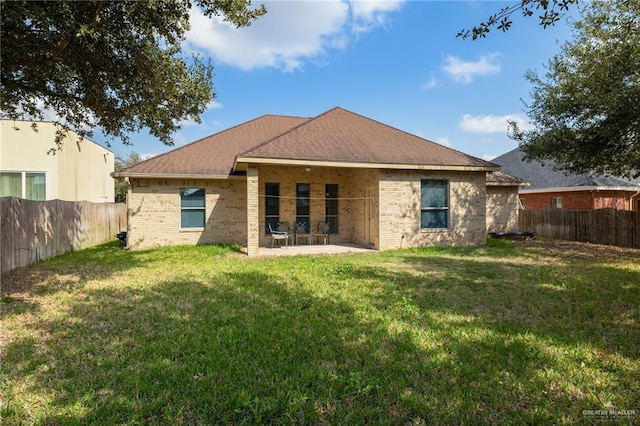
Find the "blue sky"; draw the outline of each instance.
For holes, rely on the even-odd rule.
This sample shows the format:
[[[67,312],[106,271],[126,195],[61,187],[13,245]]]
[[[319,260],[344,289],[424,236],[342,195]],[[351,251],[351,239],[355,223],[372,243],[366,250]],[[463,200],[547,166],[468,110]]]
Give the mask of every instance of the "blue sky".
[[[174,135],[175,146],[180,146],[265,114],[276,114],[311,117],[338,106],[480,158],[491,159],[516,147],[516,143],[507,137],[506,117],[517,119],[527,126],[521,99],[527,100],[532,87],[523,77],[527,70],[545,71],[543,66],[559,49],[559,43],[572,37],[565,19],[555,26],[542,30],[536,18],[523,19],[515,14],[513,28],[507,33],[492,31],[486,39],[474,41],[455,38],[457,32],[486,20],[488,16],[516,1],[345,1],[341,0],[299,1],[264,2],[269,12],[248,28],[236,29],[218,20],[205,18],[194,10],[191,19],[192,28],[185,39],[184,49],[212,59],[217,97],[202,116],[203,123],[184,122],[181,130]],[[147,134],[132,135],[132,146],[125,146],[116,141],[109,147],[116,155],[125,156],[133,150],[144,156],[155,155],[173,149]],[[104,143],[105,139],[96,133],[95,142]]]

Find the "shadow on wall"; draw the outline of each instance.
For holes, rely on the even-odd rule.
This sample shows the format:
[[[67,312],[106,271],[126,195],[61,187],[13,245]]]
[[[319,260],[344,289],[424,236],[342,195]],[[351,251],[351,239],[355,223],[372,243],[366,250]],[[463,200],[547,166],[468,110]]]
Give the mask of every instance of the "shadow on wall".
[[[75,202],[58,200],[42,201],[34,201],[11,197],[3,197],[0,202],[1,232],[1,273],[71,251],[89,247],[113,239],[115,234],[126,229],[126,208],[124,204],[107,203]]]
[[[482,190],[484,183],[480,179],[467,181],[460,179],[449,178],[449,186],[448,227],[441,229],[421,229],[421,189],[420,182],[411,185],[411,196],[398,201],[397,205],[399,209],[398,222],[394,224],[398,243],[400,248],[440,245],[469,246],[484,244],[486,236],[486,192]]]
[[[206,219],[205,227],[198,239],[197,244],[237,244],[246,245],[247,239],[247,226],[246,197],[239,196],[234,197],[226,193],[216,194],[217,198],[209,215]]]

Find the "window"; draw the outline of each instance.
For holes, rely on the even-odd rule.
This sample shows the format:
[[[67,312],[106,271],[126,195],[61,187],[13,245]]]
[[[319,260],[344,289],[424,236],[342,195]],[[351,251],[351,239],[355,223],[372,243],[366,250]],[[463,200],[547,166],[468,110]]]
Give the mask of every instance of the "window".
[[[44,201],[46,198],[45,175],[44,173],[26,173],[26,198],[32,200],[40,200]]]
[[[265,185],[265,234],[269,234],[269,223],[274,230],[278,228],[277,227],[279,220],[280,198],[279,183],[273,183],[267,182]]]
[[[32,200],[41,201],[46,200],[46,173],[18,172],[2,172],[0,175],[0,196],[14,196]]]
[[[22,197],[22,173],[4,173],[0,173],[0,196],[7,196]]]
[[[296,223],[300,223],[304,224],[307,230],[311,229],[310,226],[310,184],[306,183],[296,183]]]
[[[338,218],[339,214],[338,197],[338,184],[326,184],[325,192],[326,196],[325,203],[325,214],[326,220],[329,225],[329,232],[333,234],[339,233],[339,225]]]
[[[421,180],[421,228],[426,229],[439,229],[448,227],[449,195],[448,181],[444,180]]]
[[[552,197],[552,207],[555,208],[562,209],[562,197]]]
[[[205,228],[205,190],[200,188],[180,188],[181,208],[181,228]]]

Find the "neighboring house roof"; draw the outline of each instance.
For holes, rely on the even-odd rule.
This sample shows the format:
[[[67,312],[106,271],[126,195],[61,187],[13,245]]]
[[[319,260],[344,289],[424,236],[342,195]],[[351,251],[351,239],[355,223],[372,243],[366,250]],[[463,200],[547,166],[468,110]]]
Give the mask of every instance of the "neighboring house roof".
[[[243,163],[302,164],[429,169],[494,171],[498,169],[497,165],[465,154],[343,109],[336,107],[314,118],[306,118],[266,115],[205,138],[113,174],[114,177],[134,176],[213,176],[222,177],[243,169]]]
[[[503,172],[515,175],[530,182],[530,187],[526,191],[534,191],[546,189],[565,189],[569,188],[578,189],[605,188],[636,188],[639,186],[628,181],[613,177],[597,175],[589,173],[581,174],[577,174],[562,170],[556,170],[554,161],[548,161],[544,163],[537,161],[533,161],[529,162],[524,160],[524,153],[518,148],[517,148],[491,160],[494,163],[500,165]]]
[[[517,177],[508,174],[501,171],[495,171],[487,173],[486,182],[488,186],[529,186],[529,182]]]

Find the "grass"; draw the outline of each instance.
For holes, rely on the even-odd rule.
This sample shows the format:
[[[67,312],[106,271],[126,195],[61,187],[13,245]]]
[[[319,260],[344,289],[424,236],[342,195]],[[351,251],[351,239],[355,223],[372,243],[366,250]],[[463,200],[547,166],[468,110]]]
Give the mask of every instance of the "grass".
[[[1,413],[4,424],[248,424],[273,423],[316,424],[572,424],[608,420],[638,424],[640,403],[640,251],[550,241],[518,243],[493,241],[481,248],[425,248],[346,256],[246,259],[232,246],[173,247],[141,252],[124,251],[114,243],[67,254],[5,275],[2,279],[2,330]]]

